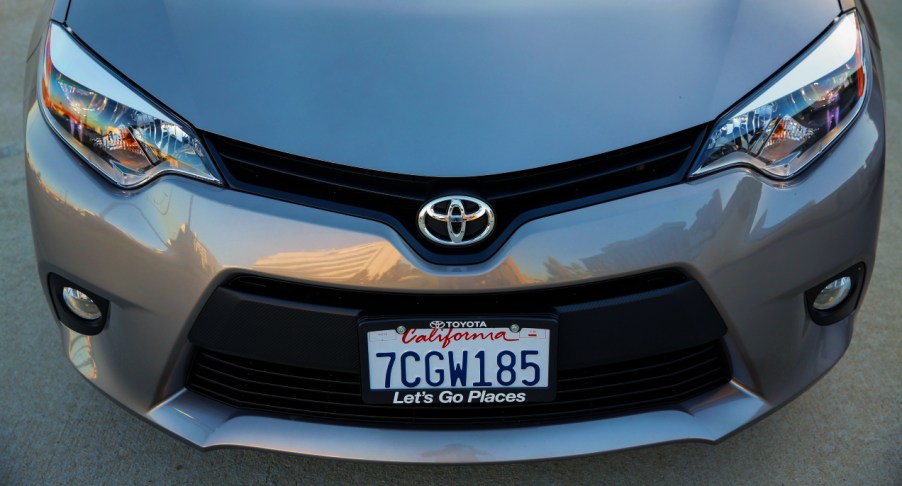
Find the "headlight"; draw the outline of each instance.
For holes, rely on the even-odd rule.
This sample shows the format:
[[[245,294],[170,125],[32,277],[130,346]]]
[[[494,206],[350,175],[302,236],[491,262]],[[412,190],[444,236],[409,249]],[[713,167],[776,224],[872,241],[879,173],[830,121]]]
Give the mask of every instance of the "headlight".
[[[84,160],[117,185],[126,188],[139,186],[164,173],[177,173],[216,183],[220,181],[208,156],[194,131],[186,124],[125,84],[79,44],[65,29],[56,24],[51,24],[47,36],[41,73],[39,77],[42,109],[49,124]]]
[[[855,12],[840,17],[823,37],[798,60],[772,82],[751,96],[750,101],[741,103],[739,108],[728,113],[717,121],[701,152],[694,175],[698,175],[729,166],[750,166],[770,176],[782,179],[791,177],[807,166],[843,132],[861,109],[867,89],[868,52],[862,37]]]

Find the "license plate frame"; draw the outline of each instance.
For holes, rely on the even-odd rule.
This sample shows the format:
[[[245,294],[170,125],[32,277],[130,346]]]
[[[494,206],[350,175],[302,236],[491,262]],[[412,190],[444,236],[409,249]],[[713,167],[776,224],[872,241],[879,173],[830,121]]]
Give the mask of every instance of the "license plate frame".
[[[550,402],[556,397],[558,321],[555,315],[525,315],[458,317],[451,320],[432,317],[370,317],[358,319],[361,378],[361,394],[364,402],[370,404],[405,406],[483,406],[495,403],[501,404]],[[428,388],[372,388],[370,372],[369,333],[377,331],[396,331],[400,327],[429,335],[434,328],[446,333],[452,331],[486,332],[502,330],[509,331],[514,324],[524,331],[528,329],[547,330],[548,351],[547,353],[547,387],[479,386]],[[464,323],[477,323],[477,327],[451,327],[453,322]],[[408,395],[414,396],[419,392],[426,392],[413,402],[406,402],[404,397]],[[509,393],[525,395],[522,400],[507,400]],[[461,402],[454,402],[453,394],[464,394]],[[435,322],[444,322],[448,327],[436,327]],[[430,394],[433,398],[427,403],[424,394]],[[471,396],[471,391],[481,392],[479,396]],[[446,400],[449,395],[443,392],[451,392],[451,403]],[[494,401],[504,394],[500,401]],[[518,371],[520,363],[516,364]]]

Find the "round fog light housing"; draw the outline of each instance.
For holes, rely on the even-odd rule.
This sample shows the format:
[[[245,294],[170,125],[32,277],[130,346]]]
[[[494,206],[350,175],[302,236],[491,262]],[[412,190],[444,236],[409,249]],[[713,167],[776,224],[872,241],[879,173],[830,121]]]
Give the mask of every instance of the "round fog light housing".
[[[102,314],[97,304],[90,297],[80,290],[67,286],[62,289],[63,300],[68,309],[80,318],[87,320],[96,320],[100,318]]]
[[[841,305],[851,292],[852,288],[852,279],[846,275],[831,282],[827,285],[819,292],[812,305],[813,308],[820,311],[827,311]]]

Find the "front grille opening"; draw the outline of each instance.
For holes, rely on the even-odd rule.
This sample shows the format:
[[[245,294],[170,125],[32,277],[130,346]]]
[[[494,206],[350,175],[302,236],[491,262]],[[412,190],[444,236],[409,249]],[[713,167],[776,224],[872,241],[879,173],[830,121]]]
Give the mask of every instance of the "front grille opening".
[[[484,261],[492,255],[517,227],[530,220],[643,192],[677,183],[685,177],[694,152],[706,127],[699,126],[640,144],[607,153],[533,169],[478,177],[442,177],[414,176],[363,169],[283,153],[208,133],[205,139],[219,161],[228,184],[237,190],[384,222],[396,229],[421,256],[437,264],[468,264]],[[496,228],[490,237],[480,243],[461,248],[438,246],[421,235],[416,225],[416,215],[423,204],[433,198],[449,194],[472,195],[488,202],[497,215]]]
[[[367,315],[397,314],[401,308],[408,314],[461,313],[458,302],[465,301],[473,313],[497,313],[554,312],[561,307],[606,299],[631,296],[675,286],[690,280],[682,271],[673,269],[577,285],[537,289],[454,294],[455,299],[449,299],[448,294],[411,293],[341,289],[311,285],[304,285],[270,278],[244,275],[233,278],[226,283],[225,288],[265,297],[352,309],[365,309]]]
[[[459,407],[443,405],[401,407],[365,404],[361,397],[361,377],[358,373],[334,372],[277,364],[198,349],[188,373],[187,388],[233,407],[285,415],[297,419],[376,426],[434,428],[472,428],[524,426],[584,420],[676,406],[686,400],[722,386],[730,381],[732,374],[723,343],[719,340],[704,345],[646,358],[605,365],[558,371],[558,395],[553,402],[526,404],[500,404]]]

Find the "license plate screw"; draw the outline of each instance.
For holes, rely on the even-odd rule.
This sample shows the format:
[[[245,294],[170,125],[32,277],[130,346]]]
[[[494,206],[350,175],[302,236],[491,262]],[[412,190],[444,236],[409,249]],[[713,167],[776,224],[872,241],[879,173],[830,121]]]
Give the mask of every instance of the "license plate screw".
[[[406,327],[402,326],[399,326],[396,328],[396,332],[399,334],[403,334],[407,331]]]
[[[515,333],[519,332],[521,328],[520,327],[518,324],[513,324],[510,326],[510,330]]]

